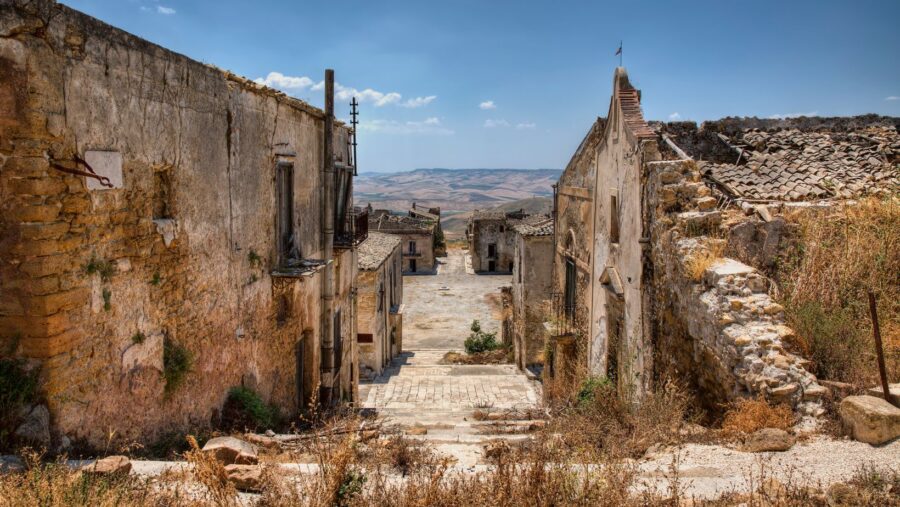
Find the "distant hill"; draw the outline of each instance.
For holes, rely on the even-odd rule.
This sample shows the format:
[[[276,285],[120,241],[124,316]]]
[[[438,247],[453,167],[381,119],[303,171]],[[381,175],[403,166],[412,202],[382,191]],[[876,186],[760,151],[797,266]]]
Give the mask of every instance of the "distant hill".
[[[412,201],[429,206],[440,206],[443,214],[478,209],[489,209],[515,201],[527,200],[536,197],[552,197],[552,184],[556,183],[561,173],[558,169],[450,169],[436,168],[390,173],[362,173],[354,181],[354,197],[357,205],[371,204],[376,208],[385,208],[399,211],[407,209]]]
[[[486,209],[500,211],[515,211],[521,209],[530,214],[550,214],[552,207],[552,197],[536,197],[513,201],[510,201],[495,207],[481,209]],[[468,220],[473,211],[457,211],[446,213],[442,212],[442,228],[446,236],[450,239],[463,237]]]

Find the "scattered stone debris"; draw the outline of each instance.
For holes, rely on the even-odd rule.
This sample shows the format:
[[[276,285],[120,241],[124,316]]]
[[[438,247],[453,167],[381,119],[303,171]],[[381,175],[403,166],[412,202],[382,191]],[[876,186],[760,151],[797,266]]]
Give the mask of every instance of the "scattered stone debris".
[[[15,436],[24,442],[42,448],[48,448],[51,442],[50,427],[50,415],[46,405],[36,405],[32,407],[24,407],[20,414],[22,422],[15,431]]]
[[[226,436],[211,439],[202,447],[202,452],[213,455],[219,461],[226,465],[235,464],[239,464],[250,465],[258,463],[257,449],[254,445],[234,437]]]
[[[257,465],[235,464],[230,464],[225,466],[225,471],[227,478],[239,491],[252,492],[258,492],[262,490],[262,479],[263,475],[261,466]]]
[[[882,398],[864,395],[862,396],[848,396],[840,403],[840,413],[845,428],[849,430],[854,439],[874,445],[884,444],[900,436],[900,409],[892,405]]]

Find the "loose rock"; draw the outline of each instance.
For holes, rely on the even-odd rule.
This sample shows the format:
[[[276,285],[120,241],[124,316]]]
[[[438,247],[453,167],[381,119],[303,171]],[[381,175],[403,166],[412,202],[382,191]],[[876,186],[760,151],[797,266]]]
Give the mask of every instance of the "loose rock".
[[[764,428],[752,433],[740,450],[747,452],[781,452],[786,451],[792,447],[795,442],[795,438],[783,430],[774,428]]]
[[[259,492],[262,488],[262,467],[255,465],[235,464],[231,464],[224,467],[228,480],[233,483],[236,488],[241,491],[252,492]]]
[[[202,453],[214,455],[216,459],[226,465],[235,464],[243,464],[248,465],[258,463],[258,458],[256,446],[242,440],[232,437],[217,437],[208,441],[202,450]]]
[[[92,463],[82,467],[81,471],[88,474],[103,476],[112,475],[126,475],[131,471],[132,467],[130,460],[125,456],[115,455],[99,459]]]
[[[882,398],[863,396],[848,396],[841,402],[840,409],[841,416],[844,426],[856,440],[875,445],[880,445],[888,442],[900,436],[900,409],[892,405]]]
[[[22,424],[14,431],[17,438],[30,444],[44,448],[48,448],[51,442],[50,429],[50,415],[46,405],[37,405],[31,408],[24,408],[21,414],[22,418]]]

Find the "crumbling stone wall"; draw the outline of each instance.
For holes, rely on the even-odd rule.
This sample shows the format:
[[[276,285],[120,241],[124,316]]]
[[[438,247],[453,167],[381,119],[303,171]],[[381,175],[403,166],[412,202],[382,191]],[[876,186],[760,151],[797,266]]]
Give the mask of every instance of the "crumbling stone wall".
[[[515,260],[515,233],[512,226],[502,212],[495,218],[473,218],[469,228],[469,249],[473,270],[477,273],[512,273]],[[490,244],[495,246],[495,252],[493,256],[489,253]],[[490,270],[493,262],[494,269]]]
[[[522,369],[543,359],[546,330],[544,324],[547,320],[547,311],[552,287],[551,270],[547,269],[553,258],[553,249],[552,236],[528,236],[517,233],[515,253],[515,264],[511,289],[512,309],[513,340],[516,364]]]
[[[0,10],[0,219],[0,336],[15,337],[20,355],[41,360],[41,386],[58,433],[99,445],[113,429],[120,438],[150,441],[162,432],[207,424],[215,418],[229,387],[245,383],[290,413],[310,398],[319,379],[322,274],[325,269],[336,269],[335,306],[341,310],[344,344],[354,343],[351,289],[356,264],[352,250],[337,251],[334,263],[297,279],[270,276],[277,263],[274,183],[278,162],[293,165],[294,243],[304,259],[320,258],[323,251],[322,217],[323,113],[306,104],[166,50],[48,0],[5,2]],[[165,390],[163,352],[165,340],[183,346],[193,358],[191,369],[180,388]],[[59,170],[85,170],[75,159],[95,159],[95,169],[108,170],[115,188],[103,188],[93,179]],[[354,347],[346,346],[344,389],[351,388]],[[337,129],[336,150],[345,164],[348,160],[346,129]]]
[[[653,284],[656,289],[654,312],[657,332],[654,342],[658,372],[674,372],[692,381],[709,408],[716,409],[723,403],[740,397],[764,395],[773,401],[789,403],[803,414],[813,416],[822,415],[820,399],[827,392],[805,368],[808,362],[785,348],[793,331],[785,325],[783,309],[768,294],[769,280],[755,269],[740,262],[708,253],[723,242],[712,234],[721,223],[721,216],[693,160],[650,162],[646,165],[647,183],[644,191],[653,224],[652,242]]]

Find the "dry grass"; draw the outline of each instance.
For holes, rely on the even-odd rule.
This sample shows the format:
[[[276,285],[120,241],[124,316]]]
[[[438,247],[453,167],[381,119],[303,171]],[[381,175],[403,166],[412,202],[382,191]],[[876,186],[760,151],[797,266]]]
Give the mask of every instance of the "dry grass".
[[[696,249],[686,260],[685,265],[688,276],[693,280],[698,282],[702,280],[705,272],[714,263],[722,258],[726,245],[724,241],[716,239],[712,239],[707,241],[701,246]]]
[[[796,420],[790,407],[786,405],[773,406],[763,399],[745,399],[737,401],[725,414],[722,425],[723,430],[727,435],[749,434],[764,428],[776,428],[784,430],[790,429]]]
[[[782,290],[781,298],[790,324],[799,335],[792,345],[813,362],[813,372],[823,378],[849,382],[861,387],[876,384],[877,372],[867,296],[867,290],[873,290],[878,298],[879,317],[890,377],[895,382],[900,380],[900,296],[900,205],[896,197],[885,199],[871,198],[835,209],[796,213],[788,217],[799,229],[797,240],[779,260],[775,276]]]
[[[441,364],[464,364],[468,365],[477,364],[497,364],[510,363],[510,349],[505,347],[499,349],[481,352],[473,354],[466,354],[453,351],[447,352],[441,360]]]

